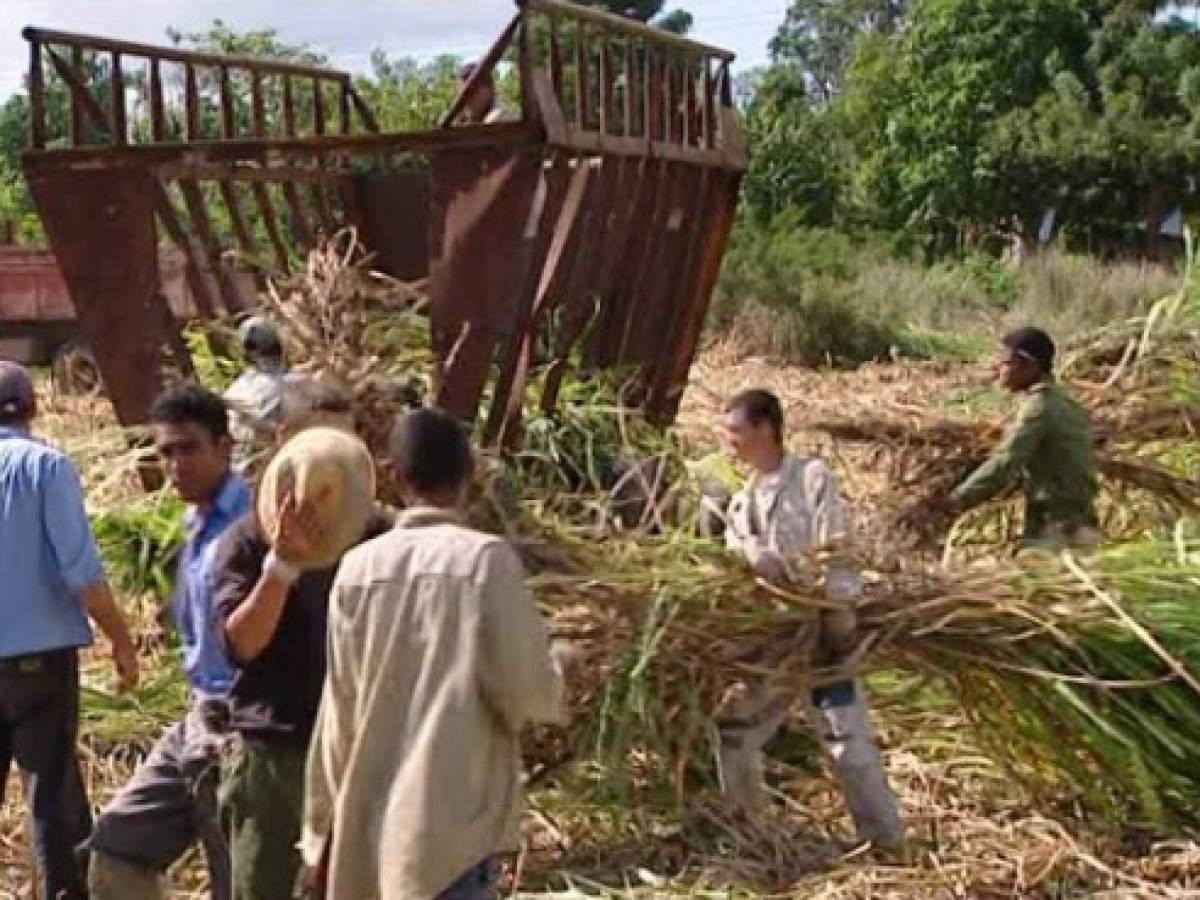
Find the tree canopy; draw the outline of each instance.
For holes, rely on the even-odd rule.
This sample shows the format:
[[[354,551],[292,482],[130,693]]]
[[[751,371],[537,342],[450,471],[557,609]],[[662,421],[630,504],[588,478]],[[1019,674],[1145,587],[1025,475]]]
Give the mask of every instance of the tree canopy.
[[[1130,0],[794,0],[771,46],[773,60],[747,110],[754,158],[746,192],[754,213],[768,216],[782,208],[801,210],[812,225],[860,226],[901,234],[935,252],[952,248],[972,231],[1035,235],[1047,210],[1054,209],[1059,222],[1124,224],[1125,229],[1141,227],[1151,253],[1164,215],[1192,199],[1200,156],[1200,37],[1194,24],[1171,15],[1178,5]]]

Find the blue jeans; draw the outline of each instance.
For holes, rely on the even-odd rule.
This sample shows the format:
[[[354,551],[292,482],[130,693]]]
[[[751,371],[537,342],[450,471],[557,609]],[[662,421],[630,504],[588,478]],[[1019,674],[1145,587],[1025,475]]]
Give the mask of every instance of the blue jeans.
[[[463,874],[448,888],[439,895],[437,900],[492,900],[495,896],[499,867],[494,858],[489,857]]]
[[[16,659],[0,659],[0,801],[10,765],[15,762],[23,777],[33,822],[33,838],[42,897],[81,900],[86,897],[83,877],[73,849],[86,837],[91,826],[90,813],[75,753],[79,710],[79,684],[77,651],[68,648]]]

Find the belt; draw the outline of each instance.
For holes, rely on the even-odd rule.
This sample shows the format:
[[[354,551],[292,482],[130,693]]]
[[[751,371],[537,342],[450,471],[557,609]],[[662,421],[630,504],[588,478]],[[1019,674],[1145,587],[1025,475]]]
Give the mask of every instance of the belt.
[[[59,649],[60,650],[46,651],[38,653],[0,659],[0,673],[17,674],[34,674],[44,671],[58,656],[71,651]]]

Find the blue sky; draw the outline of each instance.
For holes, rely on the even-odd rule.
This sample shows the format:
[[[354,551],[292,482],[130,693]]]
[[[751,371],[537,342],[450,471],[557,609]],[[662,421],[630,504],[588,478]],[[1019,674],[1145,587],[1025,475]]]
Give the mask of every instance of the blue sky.
[[[0,101],[19,88],[27,66],[27,49],[19,31],[29,24],[140,41],[163,43],[167,26],[196,31],[217,17],[238,29],[275,27],[286,40],[307,43],[328,54],[334,66],[359,71],[366,69],[371,51],[378,46],[390,55],[426,58],[445,51],[468,58],[484,50],[514,12],[509,0],[205,0],[0,0]],[[681,0],[696,18],[695,37],[737,51],[739,71],[766,62],[766,44],[783,18],[788,0]]]

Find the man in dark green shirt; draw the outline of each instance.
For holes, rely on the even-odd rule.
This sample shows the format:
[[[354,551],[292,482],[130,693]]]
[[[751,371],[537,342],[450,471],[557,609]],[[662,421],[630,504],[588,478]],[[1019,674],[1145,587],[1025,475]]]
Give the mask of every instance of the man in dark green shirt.
[[[950,508],[958,514],[990,500],[1017,481],[1023,485],[1026,502],[1024,544],[1029,547],[1093,549],[1098,541],[1095,501],[1097,486],[1090,421],[1086,410],[1063,390],[1052,375],[1055,347],[1050,337],[1039,329],[1028,327],[1012,331],[1003,338],[999,367],[999,380],[1008,391],[1025,396],[1019,414],[993,455],[951,493]]]

